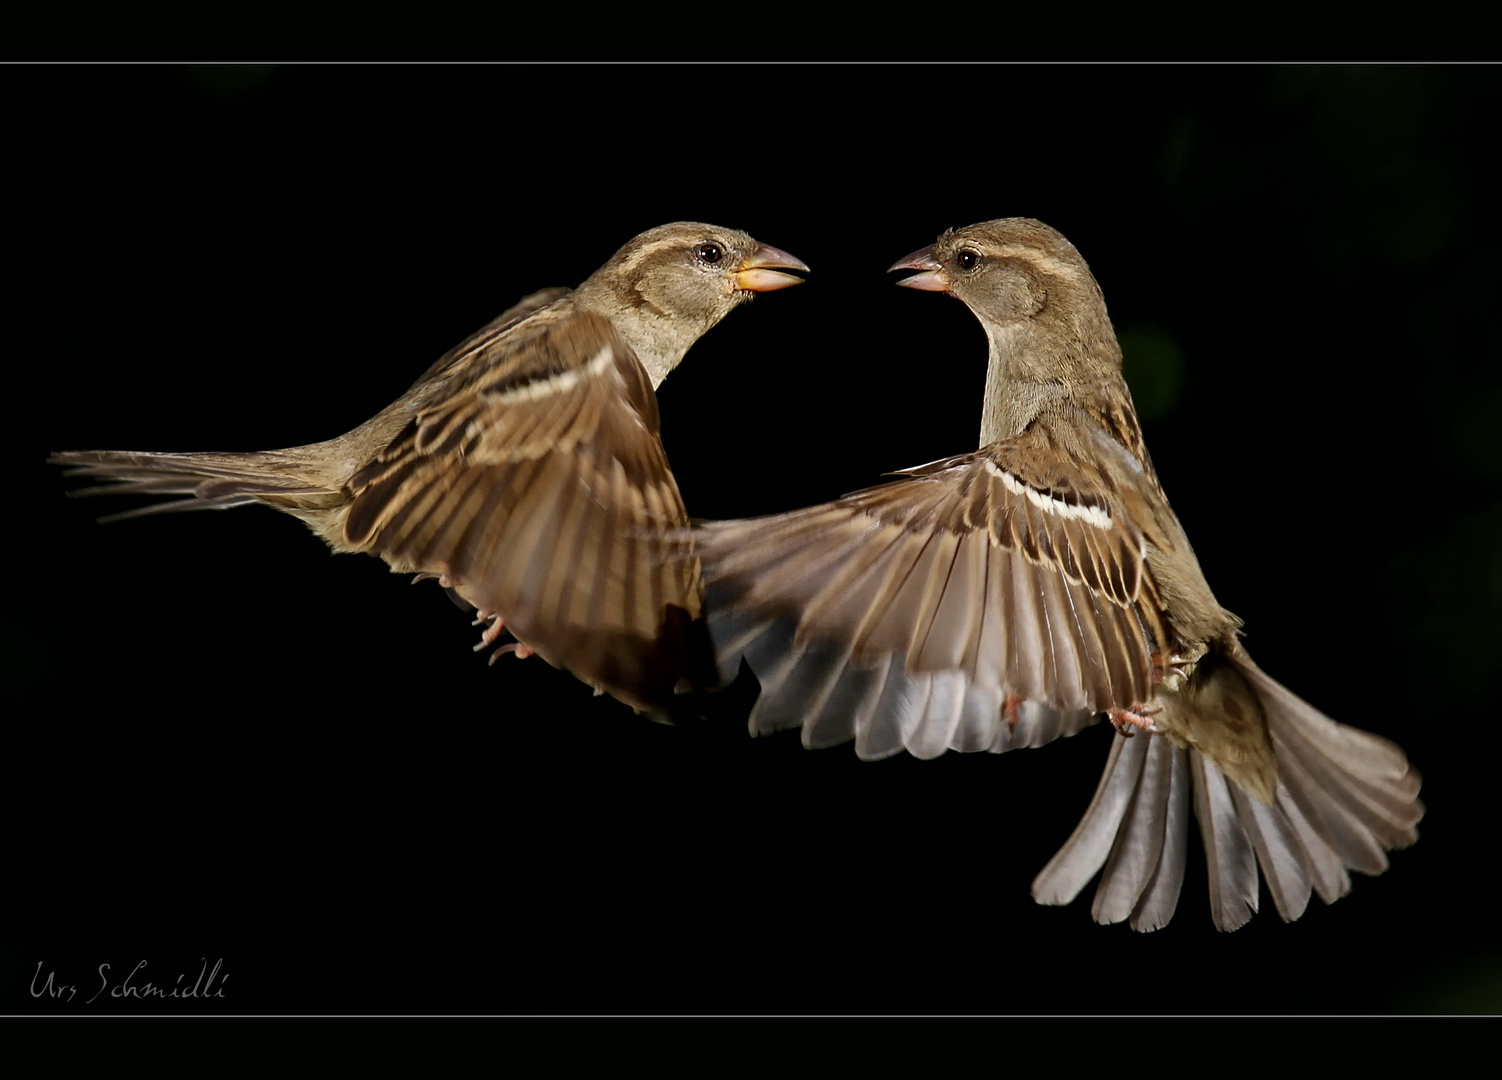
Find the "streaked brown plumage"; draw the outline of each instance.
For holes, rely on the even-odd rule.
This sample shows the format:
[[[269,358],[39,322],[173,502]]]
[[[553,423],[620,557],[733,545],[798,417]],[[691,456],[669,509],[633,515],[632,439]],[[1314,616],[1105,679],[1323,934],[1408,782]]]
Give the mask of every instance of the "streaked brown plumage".
[[[710,524],[700,538],[711,626],[723,671],[746,659],[763,686],[750,722],[754,733],[801,725],[807,746],[826,746],[851,738],[864,758],[1037,746],[1109,716],[1125,737],[1117,739],[1095,798],[1076,832],[1033,884],[1040,903],[1068,903],[1104,865],[1093,911],[1097,920],[1153,930],[1170,920],[1181,888],[1191,799],[1208,855],[1213,919],[1221,930],[1239,927],[1257,908],[1259,863],[1281,916],[1297,919],[1313,891],[1329,903],[1349,890],[1348,868],[1378,874],[1388,866],[1384,850],[1412,844],[1421,813],[1418,776],[1392,743],[1331,721],[1262,673],[1239,645],[1239,620],[1216,602],[1148,459],[1120,365],[1120,351],[1098,286],[1075,247],[1048,226],[1026,219],[1004,219],[953,231],[893,267],[921,271],[901,284],[951,294],[967,303],[988,333],[990,355],[979,451],[907,470],[906,478],[817,507],[764,519]]]
[[[691,222],[665,225],[634,238],[575,290],[547,289],[529,296],[439,359],[401,398],[359,428],[327,442],[269,452],[174,454],[93,451],[56,454],[51,460],[81,475],[115,482],[83,493],[184,494],[192,497],[115,516],[263,503],[297,516],[337,551],[376,554],[398,571],[434,575],[491,620],[483,641],[491,644],[503,626],[517,636],[519,654],[536,653],[638,708],[662,710],[680,688],[714,682],[702,625],[702,588],[695,559],[660,557],[660,537],[689,524],[660,442],[654,390],[700,336],[751,295],[800,282],[785,270],[807,270],[799,260],[737,231]]]

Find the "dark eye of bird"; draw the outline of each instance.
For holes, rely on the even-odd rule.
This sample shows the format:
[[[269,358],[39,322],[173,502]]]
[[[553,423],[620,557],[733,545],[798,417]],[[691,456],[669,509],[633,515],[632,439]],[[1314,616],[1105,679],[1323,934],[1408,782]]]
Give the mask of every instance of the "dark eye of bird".
[[[707,242],[700,245],[697,252],[698,256],[702,261],[712,264],[719,262],[722,257],[722,250],[718,244]]]
[[[967,270],[972,269],[978,261],[979,256],[974,251],[967,249],[961,249],[957,255],[957,261],[961,268]]]

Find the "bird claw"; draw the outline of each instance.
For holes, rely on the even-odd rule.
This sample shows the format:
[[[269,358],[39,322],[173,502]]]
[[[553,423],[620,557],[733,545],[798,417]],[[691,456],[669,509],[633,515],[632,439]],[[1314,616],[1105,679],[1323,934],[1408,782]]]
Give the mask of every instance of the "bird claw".
[[[431,579],[437,580],[441,587],[448,589],[463,584],[456,575],[451,577],[450,565],[445,561],[440,561],[435,564],[437,570],[418,573],[412,580],[412,584]]]
[[[500,636],[505,632],[506,626],[504,619],[496,612],[478,611],[471,625],[476,626],[485,625],[480,642],[473,647],[473,651],[480,652],[493,645]],[[514,642],[498,647],[490,658],[489,663],[493,665],[497,658],[508,653],[516,655],[519,660],[535,655],[534,650],[520,642]]]
[[[519,642],[514,642],[497,648],[488,662],[493,665],[500,656],[510,653],[514,654],[518,659],[524,659],[536,654],[531,648]]]
[[[1177,690],[1191,675],[1203,651],[1195,655],[1187,655],[1172,653],[1165,658],[1163,654],[1158,652],[1152,653],[1150,658],[1152,665],[1152,683],[1166,686],[1170,689]]]
[[[1139,730],[1152,734],[1161,734],[1162,730],[1151,721],[1149,717],[1161,712],[1161,708],[1136,707],[1131,709],[1113,708],[1106,710],[1106,714],[1118,734],[1124,737],[1131,737]]]
[[[504,631],[505,627],[504,620],[494,613],[487,613],[481,612],[478,618],[470,625],[477,625],[488,624],[482,634],[480,642],[474,646],[473,651],[480,652],[492,645]]]

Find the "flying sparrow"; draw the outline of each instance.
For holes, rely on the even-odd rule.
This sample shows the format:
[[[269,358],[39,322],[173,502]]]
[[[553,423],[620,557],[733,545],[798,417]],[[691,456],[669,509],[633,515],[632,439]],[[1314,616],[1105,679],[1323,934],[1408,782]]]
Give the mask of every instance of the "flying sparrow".
[[[746,659],[762,685],[750,722],[753,734],[801,725],[805,745],[818,748],[852,738],[862,758],[1032,747],[1078,731],[1105,715],[1119,731],[1097,793],[1078,828],[1033,884],[1038,902],[1068,904],[1103,866],[1094,918],[1150,931],[1170,921],[1181,888],[1191,804],[1208,854],[1213,919],[1222,931],[1240,927],[1257,909],[1259,863],[1283,919],[1299,918],[1313,889],[1327,904],[1349,891],[1348,868],[1376,875],[1389,865],[1383,852],[1415,841],[1420,780],[1396,745],[1329,719],[1260,671],[1239,643],[1240,620],[1217,603],[1153,470],[1121,369],[1121,354],[1100,289],[1077,250],[1062,235],[1035,220],[1003,219],[952,231],[891,268],[919,271],[899,284],[959,297],[982,323],[991,346],[978,451],[903,471],[906,478],[808,509],[756,520],[713,523],[699,532],[711,632],[723,672]]]
[[[220,509],[259,502],[299,517],[337,552],[364,552],[381,557],[396,571],[434,577],[479,610],[483,648],[509,629],[518,643],[497,650],[539,656],[640,709],[662,711],[677,690],[713,683],[714,669],[702,623],[702,588],[693,556],[659,557],[660,537],[689,525],[660,441],[655,389],[699,337],[754,294],[798,284],[804,263],[741,232],[698,223],[674,223],[651,230],[630,241],[575,290],[556,288],[533,293],[440,358],[403,396],[363,425],[331,441],[267,452],[169,454],[90,450],[56,454],[49,460],[110,483],[79,492],[191,496],[115,515],[121,517],[177,509]]]

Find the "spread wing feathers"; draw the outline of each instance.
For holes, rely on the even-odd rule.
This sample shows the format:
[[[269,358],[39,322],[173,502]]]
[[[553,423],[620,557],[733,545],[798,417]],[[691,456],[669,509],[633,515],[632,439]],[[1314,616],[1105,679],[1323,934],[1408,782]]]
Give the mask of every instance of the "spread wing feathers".
[[[697,686],[713,682],[713,666],[702,621],[702,593],[696,559],[674,538],[689,522],[658,436],[656,404],[646,372],[608,321],[589,313],[519,327],[511,354],[484,366],[459,369],[443,398],[420,409],[382,454],[353,477],[344,539],[349,546],[379,555],[395,568],[440,574],[483,613],[497,613],[518,639],[548,660],[640,707],[661,707],[684,677]]]
[[[303,453],[310,447],[278,451],[219,453],[160,453],[121,451],[82,451],[53,454],[49,462],[69,467],[65,475],[86,477],[104,482],[70,492],[76,496],[113,495],[186,495],[190,498],[152,504],[103,517],[101,521],[123,520],[157,513],[201,509],[223,509],[260,502],[289,510],[321,510],[340,504],[343,495],[319,477],[316,464]]]
[[[1145,543],[1106,485],[1069,466],[1050,465],[1050,475],[1037,476],[1035,436],[1026,434],[971,454],[906,471],[906,479],[856,493],[836,502],[770,518],[707,524],[700,534],[712,633],[723,674],[733,673],[744,655],[763,688],[750,720],[753,733],[803,725],[805,744],[820,747],[855,737],[860,757],[879,757],[904,749],[927,758],[951,749],[1001,751],[1075,733],[1106,708],[1146,703],[1152,692],[1152,655],[1168,637],[1154,583],[1144,567]]]
[[[525,318],[571,294],[572,289],[560,286],[543,289],[529,294],[441,356],[413,383],[408,392],[417,391],[430,381],[440,376],[462,358],[466,359],[483,353],[508,329]]]
[[[1178,746],[1168,735],[1144,735],[1115,741],[1096,795],[1071,837],[1033,883],[1033,897],[1043,904],[1068,904],[1104,866],[1092,914],[1100,922],[1130,921],[1135,930],[1155,930],[1173,914],[1187,835],[1186,793],[1189,789],[1207,856],[1213,922],[1223,932],[1242,926],[1258,909],[1258,866],[1283,920],[1297,920],[1313,893],[1330,904],[1350,890],[1349,869],[1375,875],[1387,869],[1386,850],[1412,845],[1423,809],[1417,797],[1421,780],[1399,749],[1382,739],[1330,720],[1259,670],[1240,654],[1227,659],[1251,689],[1267,719],[1276,758],[1278,783],[1271,805],[1255,799],[1198,750]]]

